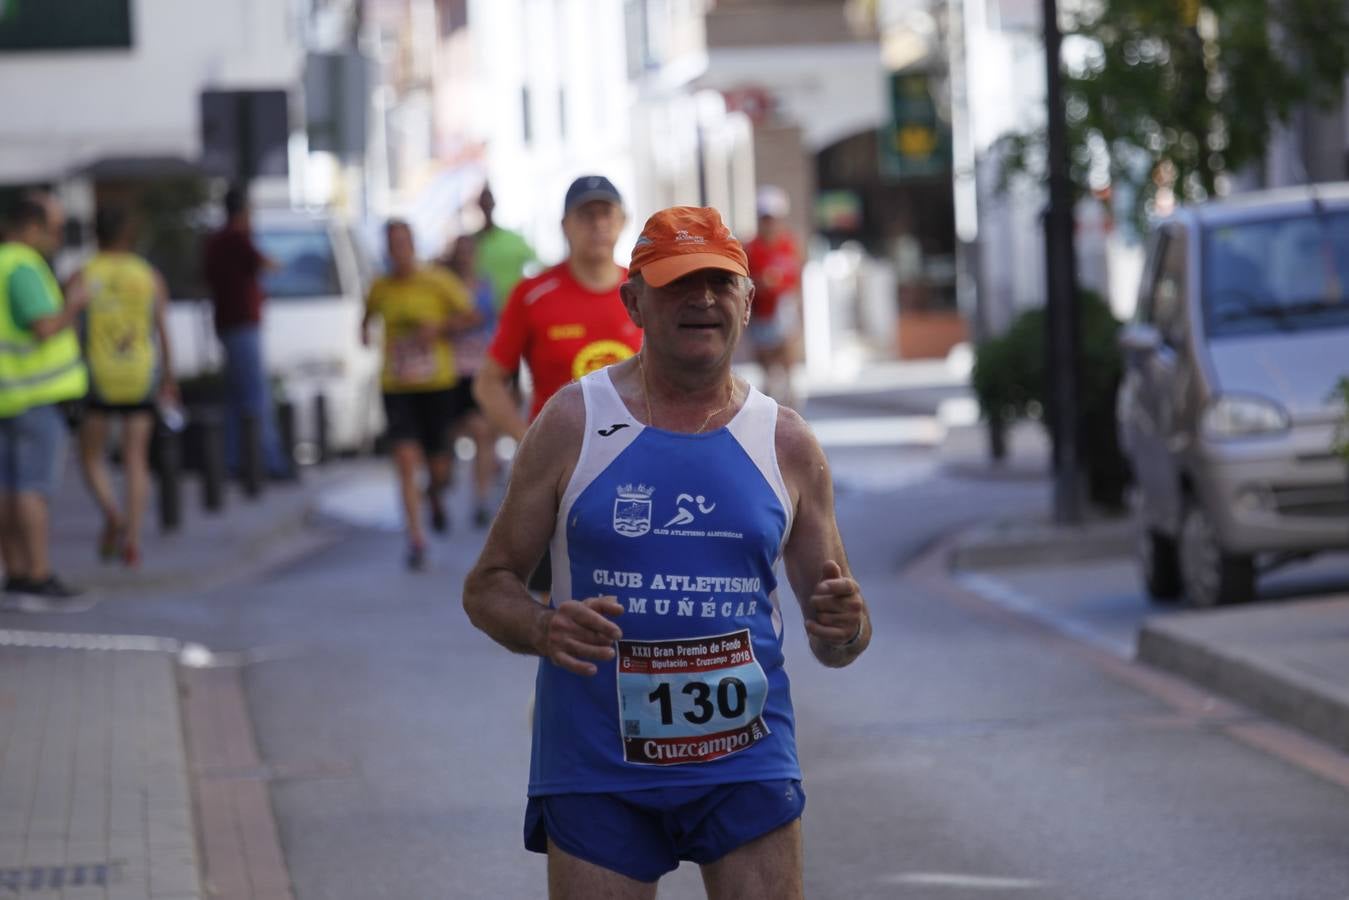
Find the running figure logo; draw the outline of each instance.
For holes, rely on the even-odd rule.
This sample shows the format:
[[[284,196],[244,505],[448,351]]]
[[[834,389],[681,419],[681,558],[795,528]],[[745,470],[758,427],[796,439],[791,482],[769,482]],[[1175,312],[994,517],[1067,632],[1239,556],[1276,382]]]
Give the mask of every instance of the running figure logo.
[[[627,537],[639,537],[648,533],[651,529],[652,495],[655,489],[642,484],[635,486],[628,484],[619,486],[614,506],[613,527],[616,532]]]
[[[681,493],[676,500],[677,511],[676,515],[662,527],[680,526],[692,523],[695,519],[694,513],[683,505],[687,503],[694,503],[701,514],[705,515],[711,513],[716,507],[715,502],[707,506],[705,496],[699,495],[695,497],[686,493]]]

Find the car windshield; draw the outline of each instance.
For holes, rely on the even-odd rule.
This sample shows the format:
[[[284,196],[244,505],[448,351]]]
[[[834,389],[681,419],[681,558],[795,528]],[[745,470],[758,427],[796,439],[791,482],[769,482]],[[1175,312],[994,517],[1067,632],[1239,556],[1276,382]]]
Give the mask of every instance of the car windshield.
[[[1212,227],[1205,234],[1204,303],[1208,334],[1214,337],[1349,326],[1349,212],[1325,210],[1252,222]]]
[[[277,267],[264,272],[263,285],[267,296],[272,299],[295,299],[341,295],[341,290],[331,240],[326,228],[317,225],[296,227],[258,227],[255,231],[255,239],[259,248]]]

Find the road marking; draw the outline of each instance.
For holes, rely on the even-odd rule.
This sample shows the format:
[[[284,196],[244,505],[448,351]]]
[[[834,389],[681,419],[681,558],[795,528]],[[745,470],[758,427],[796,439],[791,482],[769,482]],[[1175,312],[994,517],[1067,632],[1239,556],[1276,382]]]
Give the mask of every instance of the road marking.
[[[1028,890],[1041,889],[1048,886],[1047,882],[1035,879],[973,875],[969,874],[924,872],[912,872],[882,877],[881,882],[887,884],[983,890]]]
[[[909,445],[935,446],[941,442],[945,434],[945,429],[934,415],[911,415],[906,416],[839,418],[811,420],[810,426],[819,442],[826,447],[863,447]]]
[[[147,636],[106,634],[88,634],[8,630],[0,630],[0,646],[51,649],[61,649],[158,652],[177,653],[184,644],[176,639]]]
[[[1122,659],[1132,660],[1134,656],[1133,642],[1108,636],[1097,631],[1067,615],[1050,610],[1028,595],[996,579],[969,572],[959,572],[954,575],[954,580],[963,588],[992,603],[1005,609],[1028,617],[1067,637],[1082,641]]]

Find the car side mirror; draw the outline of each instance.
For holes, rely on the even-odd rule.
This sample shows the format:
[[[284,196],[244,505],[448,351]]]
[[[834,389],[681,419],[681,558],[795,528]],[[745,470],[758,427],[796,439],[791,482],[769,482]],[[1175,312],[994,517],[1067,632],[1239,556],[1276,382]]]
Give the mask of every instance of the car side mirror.
[[[1149,355],[1158,351],[1162,345],[1162,338],[1160,333],[1154,325],[1140,323],[1134,323],[1125,327],[1119,336],[1119,345],[1126,352],[1143,356]]]

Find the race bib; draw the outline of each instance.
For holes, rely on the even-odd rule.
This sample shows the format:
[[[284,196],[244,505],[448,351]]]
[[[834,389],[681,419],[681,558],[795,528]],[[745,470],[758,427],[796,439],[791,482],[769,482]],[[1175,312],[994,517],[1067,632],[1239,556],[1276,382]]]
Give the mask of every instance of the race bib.
[[[390,347],[390,372],[395,382],[402,384],[415,384],[433,381],[438,373],[438,361],[434,344],[424,343],[414,334],[394,340]]]
[[[665,765],[707,762],[744,750],[770,734],[762,716],[768,693],[767,677],[754,655],[749,629],[722,635],[659,641],[618,641],[617,679],[625,761],[636,764]]]

